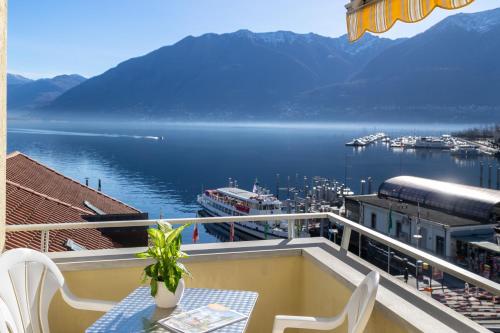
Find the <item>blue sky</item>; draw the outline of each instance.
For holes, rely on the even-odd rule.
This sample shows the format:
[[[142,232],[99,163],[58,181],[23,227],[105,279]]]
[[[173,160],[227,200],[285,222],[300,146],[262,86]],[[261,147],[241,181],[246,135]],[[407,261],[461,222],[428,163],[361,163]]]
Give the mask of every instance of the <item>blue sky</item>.
[[[96,75],[129,58],[145,54],[162,46],[172,44],[188,35],[196,36],[209,32],[222,33],[235,31],[243,28],[258,32],[288,30],[300,33],[314,32],[322,35],[336,37],[346,33],[344,5],[348,0],[104,0],[16,0],[9,1],[8,50],[8,72],[21,74],[31,78],[50,77],[60,74],[77,73],[88,77]],[[436,10],[428,19],[418,24],[398,24],[383,37],[391,38],[414,35],[426,29],[448,15],[460,12],[475,12],[500,7],[500,0],[477,0],[471,5],[459,11]]]

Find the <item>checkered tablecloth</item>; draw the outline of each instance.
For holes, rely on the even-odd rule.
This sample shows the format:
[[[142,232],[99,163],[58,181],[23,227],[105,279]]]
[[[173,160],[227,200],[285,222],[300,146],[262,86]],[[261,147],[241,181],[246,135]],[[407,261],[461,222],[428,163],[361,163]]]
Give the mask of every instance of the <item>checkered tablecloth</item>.
[[[155,322],[168,316],[191,310],[213,303],[221,304],[234,310],[250,317],[258,296],[257,292],[227,290],[205,289],[186,289],[180,305],[173,309],[161,309],[156,307],[153,299],[150,295],[150,291],[149,287],[140,287],[134,291],[86,330],[86,333],[123,332],[172,332]],[[221,333],[244,333],[249,320],[244,320],[221,328],[212,332]]]

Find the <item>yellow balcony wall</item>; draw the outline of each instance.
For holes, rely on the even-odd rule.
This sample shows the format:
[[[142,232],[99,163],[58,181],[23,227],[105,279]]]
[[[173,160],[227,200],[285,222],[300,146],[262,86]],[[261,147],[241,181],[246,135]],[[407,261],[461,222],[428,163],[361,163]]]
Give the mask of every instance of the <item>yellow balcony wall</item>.
[[[368,271],[376,268],[349,254],[342,254],[338,247],[325,240],[293,240],[283,246],[277,241],[245,242],[245,245],[230,244],[205,245],[206,252],[197,245],[186,247],[191,256],[185,262],[194,277],[186,281],[188,287],[245,290],[259,292],[259,297],[248,326],[247,333],[270,333],[275,315],[280,314],[320,316],[332,316],[338,314],[345,305],[352,291]],[[428,297],[424,296],[381,271],[382,278],[381,283],[390,287],[381,286],[377,295],[377,301],[366,331],[370,333],[387,332],[454,332],[458,331],[483,332],[482,327],[459,315]],[[148,262],[132,257],[133,250],[127,250],[129,254],[116,258],[82,253],[73,253],[68,256],[80,256],[79,261],[72,258],[56,261],[61,268],[71,290],[80,297],[119,301],[140,285],[142,269]],[[60,296],[56,295],[49,312],[52,333],[82,332],[103,314],[72,309],[64,303]],[[345,324],[333,332],[347,332]]]

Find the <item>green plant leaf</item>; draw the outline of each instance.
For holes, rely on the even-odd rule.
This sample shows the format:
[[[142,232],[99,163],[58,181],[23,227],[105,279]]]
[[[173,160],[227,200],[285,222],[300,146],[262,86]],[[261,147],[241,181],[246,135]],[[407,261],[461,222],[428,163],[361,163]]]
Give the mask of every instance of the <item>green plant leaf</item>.
[[[191,275],[191,274],[187,268],[186,269],[185,265],[179,262],[177,262],[176,265],[178,268],[182,273],[182,275],[192,276]]]
[[[158,224],[158,229],[164,233],[168,233],[172,231],[173,229],[171,224],[167,222],[161,222],[159,223]]]
[[[187,258],[188,256],[187,254],[181,251],[178,251],[178,258]]]
[[[164,283],[165,287],[171,292],[175,292],[178,286],[180,279],[185,275],[190,276],[190,273],[184,265],[177,260],[187,257],[187,254],[181,251],[182,237],[181,233],[186,228],[190,226],[190,224],[183,225],[175,229],[167,222],[158,224],[157,228],[152,228],[148,229],[149,240],[149,246],[147,251],[136,254],[140,258],[151,258],[156,262],[144,268],[144,279],[150,278],[151,292],[152,295],[156,295],[158,283]]]
[[[150,264],[152,265],[149,265],[144,268],[144,272],[146,276],[151,278],[152,276],[152,268],[154,265],[155,264]]]
[[[151,296],[153,296],[154,297],[157,293],[158,285],[156,280],[152,279],[151,280],[150,284],[151,290]]]
[[[151,253],[150,255],[149,251],[145,251],[145,252],[138,253],[137,252],[136,257],[141,258],[149,258],[151,257]]]

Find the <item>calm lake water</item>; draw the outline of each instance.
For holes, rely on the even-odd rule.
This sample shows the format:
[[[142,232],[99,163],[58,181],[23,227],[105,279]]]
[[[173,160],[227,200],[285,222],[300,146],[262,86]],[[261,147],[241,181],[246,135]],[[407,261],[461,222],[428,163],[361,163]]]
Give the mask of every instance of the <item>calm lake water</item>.
[[[255,178],[272,190],[276,187],[276,173],[280,174],[282,186],[289,175],[293,184],[297,174],[302,185],[303,177],[322,176],[336,179],[347,184],[354,192],[360,192],[360,179],[372,177],[375,189],[384,179],[403,174],[419,176],[474,185],[479,184],[479,162],[492,163],[496,170],[498,160],[488,157],[466,160],[454,158],[448,152],[434,151],[395,151],[381,143],[359,150],[343,145],[355,137],[382,131],[392,136],[407,135],[439,135],[459,129],[464,126],[399,124],[393,125],[354,124],[320,125],[293,125],[183,124],[99,124],[45,123],[10,121],[8,132],[8,152],[20,151],[70,177],[83,183],[89,178],[90,186],[96,188],[98,179],[102,179],[102,191],[150,214],[150,218],[157,218],[162,211],[164,218],[181,217],[194,217],[198,208],[195,197],[204,189],[226,186],[229,176],[237,180],[240,187],[250,190]],[[200,228],[200,242],[211,242],[217,240]],[[187,231],[184,236],[184,242],[191,242],[191,231]],[[154,140],[149,136],[163,136],[165,140]]]

